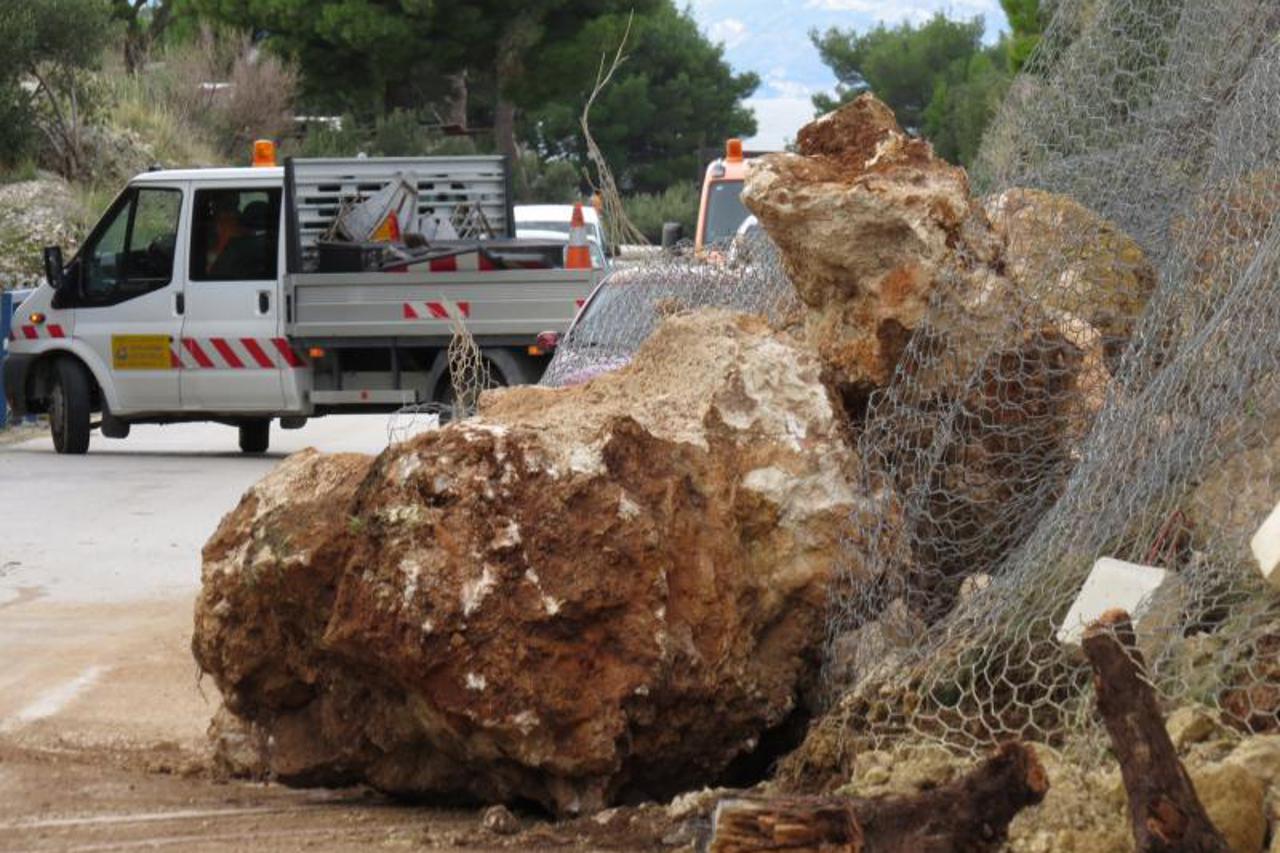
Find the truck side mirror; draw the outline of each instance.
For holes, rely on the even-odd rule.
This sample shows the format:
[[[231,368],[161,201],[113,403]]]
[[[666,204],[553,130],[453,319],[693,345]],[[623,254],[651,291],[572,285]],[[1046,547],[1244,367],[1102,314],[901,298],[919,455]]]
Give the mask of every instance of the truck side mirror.
[[[677,222],[665,222],[662,228],[661,245],[664,250],[672,250],[683,238],[683,228],[681,223]]]
[[[55,245],[43,248],[43,257],[45,276],[51,288],[56,291],[62,289],[65,285],[63,257],[61,248]]]

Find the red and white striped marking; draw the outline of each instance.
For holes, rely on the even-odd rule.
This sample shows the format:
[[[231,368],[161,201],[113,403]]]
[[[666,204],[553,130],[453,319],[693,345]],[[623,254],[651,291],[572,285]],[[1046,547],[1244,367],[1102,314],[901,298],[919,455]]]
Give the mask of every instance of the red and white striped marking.
[[[66,337],[64,328],[60,324],[51,323],[46,325],[25,324],[14,327],[10,332],[9,341],[48,339],[60,339]]]
[[[479,251],[472,251],[430,260],[428,266],[430,272],[489,271],[497,268],[486,254]]]
[[[449,310],[444,302],[428,302],[416,303],[404,302],[402,310],[402,318],[408,320],[449,320]],[[464,319],[469,319],[471,315],[471,304],[466,300],[453,303]]]
[[[305,363],[285,338],[272,338],[268,339],[219,337],[207,338],[184,338],[170,347],[171,365],[176,368],[192,370],[209,370],[294,369],[304,367]]]

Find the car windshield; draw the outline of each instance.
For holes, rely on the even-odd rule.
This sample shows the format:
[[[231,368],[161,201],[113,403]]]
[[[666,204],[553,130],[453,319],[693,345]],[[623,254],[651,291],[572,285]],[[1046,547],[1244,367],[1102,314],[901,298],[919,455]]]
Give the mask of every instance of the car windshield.
[[[570,223],[567,221],[519,221],[516,223],[517,231],[540,231],[557,232],[568,235],[570,231]]]
[[[723,180],[711,183],[707,203],[703,244],[707,245],[733,237],[739,227],[749,214],[741,200],[743,180]]]
[[[572,332],[572,342],[578,346],[595,347],[607,346],[628,349],[634,348],[647,337],[656,324],[656,318],[654,301],[663,290],[660,286],[623,278],[603,285],[587,305],[582,315],[574,325]]]

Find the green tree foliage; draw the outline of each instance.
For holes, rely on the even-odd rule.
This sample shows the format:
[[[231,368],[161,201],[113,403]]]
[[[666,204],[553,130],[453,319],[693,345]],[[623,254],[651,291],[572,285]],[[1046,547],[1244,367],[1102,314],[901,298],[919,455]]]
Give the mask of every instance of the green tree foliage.
[[[691,17],[666,0],[648,14],[633,17],[625,49],[626,59],[591,108],[590,126],[596,141],[624,190],[656,193],[677,182],[695,177],[699,146],[720,147],[727,136],[749,136],[757,131],[754,116],[741,102],[759,86],[756,74],[734,74],[724,59],[722,48],[707,41]],[[603,55],[611,56],[627,30],[628,14],[613,14],[592,20],[573,38],[548,44],[539,55],[539,74],[526,76],[514,93],[517,103],[527,107],[522,130],[543,156],[569,159],[586,169],[586,154],[579,124],[581,112],[595,82]]]
[[[190,8],[202,18],[264,35],[273,47],[298,61],[304,78],[304,93],[313,107],[331,111],[350,110],[370,117],[392,107],[396,90],[422,70],[428,57],[443,65],[460,59],[461,50],[452,40],[434,39],[438,26],[457,21],[445,21],[455,4],[420,0],[189,0]],[[458,38],[470,37],[473,33],[457,31]]]
[[[953,162],[968,163],[977,151],[982,133],[1009,84],[1007,43],[985,48],[981,41],[985,26],[981,17],[961,21],[951,20],[940,13],[919,26],[904,23],[891,28],[883,25],[863,34],[834,29],[810,34],[825,63],[832,68],[839,82],[835,95],[818,94],[813,104],[823,113],[869,90],[891,107],[904,129],[928,137],[940,155]]]
[[[96,107],[98,93],[89,71],[97,66],[111,32],[108,0],[8,0],[0,17],[0,121],[4,122],[0,136],[6,143],[0,158],[11,164],[29,156],[32,144],[40,143],[41,161],[68,176],[80,175],[87,166],[83,135]]]
[[[602,54],[615,50],[632,12],[635,16],[627,48],[628,60],[593,108],[592,128],[598,142],[626,188],[655,191],[694,174],[699,146],[719,146],[727,135],[749,135],[755,131],[754,117],[740,102],[759,85],[755,74],[735,75],[724,60],[722,50],[706,40],[693,20],[670,0],[221,0],[185,0],[204,16],[263,34],[269,44],[298,59],[303,75],[303,100],[308,109],[352,114],[367,129],[399,107],[455,125],[459,98],[465,105],[466,125],[492,126],[495,150],[517,156],[517,138],[531,142],[543,160],[584,168],[585,153],[578,123],[581,110],[594,83]],[[522,193],[534,191],[526,182],[545,175],[527,175],[521,167],[517,184]],[[568,182],[565,167],[556,167],[555,194]]]
[[[1001,0],[1001,4],[1013,32],[1009,38],[1008,59],[1010,70],[1015,73],[1020,71],[1039,42],[1043,29],[1044,19],[1041,14],[1040,4],[1039,0]]]
[[[954,74],[943,76],[937,83],[924,115],[923,132],[933,143],[938,153],[948,160],[966,165],[972,163],[978,152],[986,126],[1004,98],[1012,78],[1007,70],[1009,61],[1003,43],[994,48],[976,52],[963,62],[963,69]]]

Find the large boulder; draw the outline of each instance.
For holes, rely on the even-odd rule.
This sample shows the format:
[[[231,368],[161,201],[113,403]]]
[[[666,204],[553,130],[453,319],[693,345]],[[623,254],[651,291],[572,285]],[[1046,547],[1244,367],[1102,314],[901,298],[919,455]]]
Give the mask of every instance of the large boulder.
[[[1047,308],[1082,320],[1100,334],[1109,369],[1113,371],[1156,284],[1158,273],[1137,242],[1113,223],[1066,196],[1036,190],[1015,188],[982,200],[993,229],[1001,241],[1005,272],[1024,291],[1033,295]]]
[[[829,381],[854,398],[888,383],[912,333],[924,317],[932,295],[949,273],[974,276],[973,290],[997,256],[998,242],[985,226],[980,207],[973,201],[965,171],[935,157],[928,142],[904,134],[888,106],[866,94],[839,110],[821,117],[799,131],[796,153],[769,154],[751,161],[742,198],[776,243],[799,296],[809,309],[806,322],[808,336],[829,369]],[[961,262],[961,251],[972,259]]]
[[[852,459],[815,357],[759,320],[719,310],[667,318],[628,367],[571,389],[519,388],[484,395],[479,416],[392,446],[376,458],[303,453],[290,458],[249,491],[206,546],[193,645],[200,666],[214,676],[229,711],[259,735],[222,738],[225,743],[269,743],[262,768],[287,782],[333,784],[361,781],[403,796],[457,794],[492,801],[533,799],[561,813],[591,811],[630,794],[661,796],[710,781],[792,715],[815,669],[824,626],[826,587],[834,571],[844,525],[859,501],[850,488]]]

